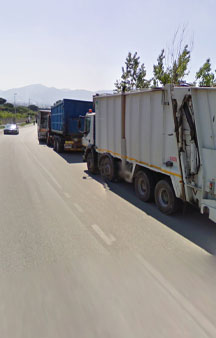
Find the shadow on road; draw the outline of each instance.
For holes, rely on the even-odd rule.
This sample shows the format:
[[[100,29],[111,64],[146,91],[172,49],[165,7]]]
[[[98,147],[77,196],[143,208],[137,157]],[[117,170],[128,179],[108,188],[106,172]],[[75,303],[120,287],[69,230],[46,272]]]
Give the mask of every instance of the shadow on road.
[[[145,203],[140,200],[136,197],[134,192],[133,185],[125,182],[120,182],[116,183],[104,181],[99,175],[90,175],[86,169],[84,179],[94,179],[116,194],[129,202],[147,214],[153,217],[163,224],[181,235],[200,247],[205,250],[212,255],[216,255],[216,224],[211,221],[204,215],[200,214],[200,212],[191,206],[187,206],[184,211],[180,211],[176,214],[172,216],[168,216],[161,213],[157,208],[154,203]]]
[[[65,152],[61,153],[58,153],[59,157],[60,156],[66,161],[70,164],[81,163],[83,162],[82,156],[82,152]],[[37,143],[41,146],[43,146],[47,147],[46,141],[41,140]]]
[[[38,145],[42,146],[46,146],[47,147],[46,141],[44,140],[38,140]]]
[[[81,163],[83,162],[82,155],[82,153],[80,152],[66,152],[62,153],[59,153],[60,156],[66,161],[70,164]]]

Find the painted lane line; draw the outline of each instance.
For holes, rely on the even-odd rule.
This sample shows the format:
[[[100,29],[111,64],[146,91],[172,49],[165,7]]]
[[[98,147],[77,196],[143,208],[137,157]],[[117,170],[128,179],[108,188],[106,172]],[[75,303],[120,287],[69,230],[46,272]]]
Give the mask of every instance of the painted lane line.
[[[83,211],[82,207],[78,204],[76,203],[73,204],[76,209],[80,212],[82,213]]]
[[[62,189],[62,188],[58,182],[50,172],[42,165],[41,164],[35,157],[36,156],[33,156],[35,160],[38,164],[44,171],[53,182],[61,191]]]
[[[143,264],[145,268],[152,276],[157,283],[161,286],[163,290],[169,294],[177,303],[180,306],[184,309],[185,309],[188,314],[193,320],[204,332],[206,334],[211,337],[216,337],[216,328],[212,322],[208,320],[206,316],[198,309],[186,298],[180,292],[175,289],[171,283],[162,276],[160,272],[159,272],[139,254],[136,255],[139,261]]]
[[[60,190],[62,190],[62,187],[61,186],[51,173],[50,174],[49,170],[46,169],[37,158],[36,156],[31,153],[27,146],[26,147],[27,151],[32,154],[31,155],[31,156],[37,164],[47,175]]]
[[[92,227],[93,229],[100,237],[107,245],[110,245],[117,240],[116,239],[112,234],[109,234],[109,236],[106,235],[97,224],[93,224]]]

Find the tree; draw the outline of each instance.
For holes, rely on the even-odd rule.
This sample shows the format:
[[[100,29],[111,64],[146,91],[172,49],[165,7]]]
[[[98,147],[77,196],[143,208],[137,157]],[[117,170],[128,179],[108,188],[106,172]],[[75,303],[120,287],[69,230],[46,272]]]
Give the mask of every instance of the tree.
[[[171,78],[173,83],[179,85],[183,80],[185,76],[189,74],[188,70],[187,72],[188,65],[190,61],[191,55],[188,45],[185,45],[182,51],[183,52],[180,52],[178,57],[175,61],[174,59],[171,75]]]
[[[2,98],[0,98],[0,105],[2,105],[6,103],[8,101],[6,99]]]
[[[187,71],[191,56],[191,48],[189,48],[188,44],[185,44],[183,48],[182,47],[183,42],[184,38],[185,29],[183,28],[180,36],[178,38],[179,30],[177,30],[175,34],[170,48],[166,54],[163,48],[157,60],[157,64],[153,66],[153,86],[157,86],[160,84],[164,85],[168,83],[171,83],[175,85],[180,85],[187,74],[188,76],[188,71]]]
[[[35,112],[39,110],[38,106],[34,105],[29,105],[28,108],[33,111],[35,111]]]
[[[5,109],[9,111],[14,108],[14,105],[10,103],[5,103],[4,106]]]
[[[130,91],[135,89],[148,88],[150,84],[150,81],[146,80],[146,72],[144,64],[140,64],[140,57],[138,56],[136,51],[133,56],[131,52],[129,52],[125,62],[125,67],[122,67],[122,72],[121,79],[116,81],[114,85],[115,85],[115,91],[118,92],[126,91]]]
[[[153,66],[153,85],[157,87],[159,83],[163,85],[168,84],[166,83],[171,83],[175,85],[179,85],[183,80],[186,75],[188,75],[188,74],[187,70],[190,59],[190,50],[188,49],[188,45],[185,45],[185,46],[178,56],[177,59],[174,59],[172,64],[165,67],[164,63],[165,55],[165,50],[163,49],[157,60],[157,64]]]
[[[215,86],[216,84],[215,74],[212,72],[211,71],[211,64],[210,59],[209,57],[206,61],[196,74],[196,80],[200,81],[199,82],[199,86],[201,87],[205,86],[208,87]]]
[[[168,66],[165,71],[165,67],[164,64],[165,54],[165,50],[163,49],[160,54],[157,60],[157,65],[153,65],[153,76],[154,74],[153,81],[153,86],[159,86],[159,83],[163,85],[168,84],[166,83],[171,83],[171,70]]]

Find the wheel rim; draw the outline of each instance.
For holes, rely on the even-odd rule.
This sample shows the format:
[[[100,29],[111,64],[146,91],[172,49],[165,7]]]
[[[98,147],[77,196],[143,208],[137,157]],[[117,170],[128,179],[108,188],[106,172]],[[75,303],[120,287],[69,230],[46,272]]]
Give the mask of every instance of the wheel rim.
[[[158,197],[159,199],[159,201],[162,207],[166,208],[168,206],[169,202],[169,195],[166,189],[160,189]]]
[[[147,191],[147,187],[146,182],[141,176],[138,180],[138,191],[140,195],[145,196],[145,195]]]
[[[103,161],[102,159],[101,168],[101,174],[103,177],[107,177],[109,179],[111,175],[111,167],[109,159],[104,159]]]
[[[104,167],[104,171],[106,176],[109,176],[111,171],[110,163],[107,161],[106,160]]]

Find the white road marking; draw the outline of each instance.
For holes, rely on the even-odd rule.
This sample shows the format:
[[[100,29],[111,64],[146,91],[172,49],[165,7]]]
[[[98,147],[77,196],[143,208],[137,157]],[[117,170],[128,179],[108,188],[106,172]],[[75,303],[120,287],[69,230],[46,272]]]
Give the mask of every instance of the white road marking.
[[[101,238],[107,245],[110,245],[117,240],[116,239],[112,234],[109,234],[109,236],[106,235],[97,224],[93,224],[92,227],[94,230]]]
[[[66,192],[64,192],[65,198],[66,196],[69,200],[71,198],[70,194]]]
[[[179,305],[187,311],[187,312],[192,318],[201,328],[204,332],[209,334],[212,337],[216,337],[216,328],[213,324],[213,323],[209,321],[203,313],[202,313],[187,299],[178,291],[174,288],[172,284],[170,284],[168,280],[167,280],[150,264],[139,254],[136,254],[137,257],[141,262],[144,266],[147,271],[151,274],[158,283],[168,294],[172,296]]]
[[[36,160],[38,164],[46,173],[53,182],[58,188],[62,190],[62,188],[58,182],[50,172],[34,157],[36,156],[33,156],[35,160]]]
[[[74,207],[80,212],[82,213],[83,211],[82,207],[80,205],[76,203],[74,203]]]
[[[58,182],[50,172],[50,171],[45,168],[37,158],[38,157],[34,156],[31,152],[31,156],[42,170],[46,173],[56,186],[61,190],[62,190],[62,188],[60,184]],[[30,154],[30,151],[26,145],[27,152],[28,151]]]

